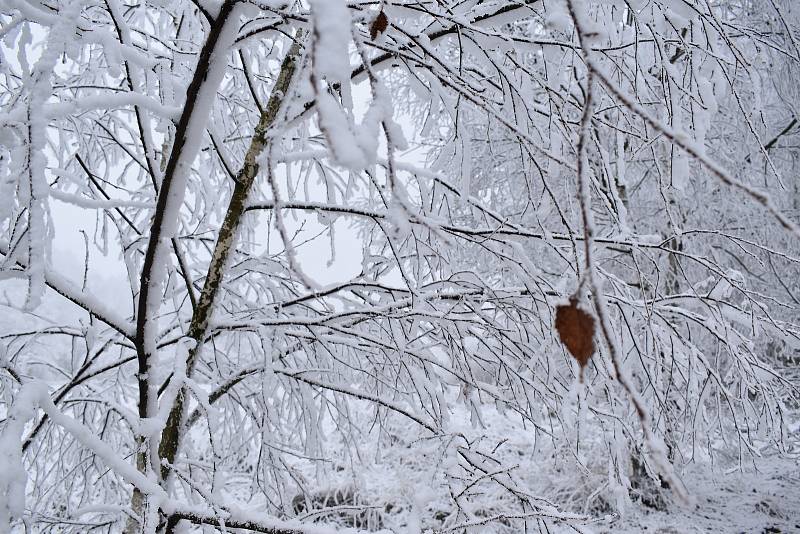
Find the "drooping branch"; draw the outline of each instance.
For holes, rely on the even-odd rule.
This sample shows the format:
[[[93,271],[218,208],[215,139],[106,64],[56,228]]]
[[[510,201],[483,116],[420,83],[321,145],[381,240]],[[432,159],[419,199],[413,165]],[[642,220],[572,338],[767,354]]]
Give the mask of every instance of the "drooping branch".
[[[85,290],[81,290],[69,280],[51,269],[44,269],[44,276],[46,285],[70,301],[107,324],[124,336],[129,339],[133,339],[135,330],[132,324],[104,301]],[[7,257],[10,253],[8,243],[0,239],[0,254]],[[26,262],[16,257],[15,262],[22,270],[27,266]]]

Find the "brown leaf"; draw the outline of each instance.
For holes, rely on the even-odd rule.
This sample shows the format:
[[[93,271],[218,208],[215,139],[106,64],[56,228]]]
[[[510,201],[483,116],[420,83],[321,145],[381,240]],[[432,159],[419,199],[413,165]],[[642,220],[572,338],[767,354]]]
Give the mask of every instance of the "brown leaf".
[[[576,297],[571,297],[569,305],[561,305],[556,308],[556,314],[555,327],[558,332],[562,342],[580,365],[582,378],[583,369],[587,364],[595,349],[593,337],[595,332],[595,322],[592,316],[578,307]]]
[[[370,26],[370,35],[373,42],[377,37],[379,35],[386,31],[388,24],[388,19],[384,11],[381,11],[374,20]]]

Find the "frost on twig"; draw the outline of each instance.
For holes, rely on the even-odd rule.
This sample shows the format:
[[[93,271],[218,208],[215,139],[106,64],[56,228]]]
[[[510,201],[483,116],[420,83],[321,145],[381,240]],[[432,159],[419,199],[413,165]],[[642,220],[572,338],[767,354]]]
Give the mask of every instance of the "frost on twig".
[[[797,155],[798,11],[790,0],[750,0],[746,2],[553,0],[450,2],[255,1],[31,2],[0,1],[0,344],[0,454],[12,468],[0,476],[0,529],[177,533],[192,529],[306,533],[384,528],[394,532],[514,532],[619,528],[652,506],[675,518],[676,497],[707,491],[691,473],[733,480],[727,474],[782,457],[796,445],[796,354],[800,349],[798,194],[791,179]]]

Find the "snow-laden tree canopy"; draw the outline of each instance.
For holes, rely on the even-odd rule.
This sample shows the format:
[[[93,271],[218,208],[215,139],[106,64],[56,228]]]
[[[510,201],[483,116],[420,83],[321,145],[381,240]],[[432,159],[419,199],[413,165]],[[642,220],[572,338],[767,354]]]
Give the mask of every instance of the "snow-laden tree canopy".
[[[633,510],[692,505],[694,488],[684,475],[690,465],[710,465],[726,473],[796,449],[800,337],[800,183],[797,178],[800,133],[800,6],[791,0],[0,0],[0,532],[212,532],[319,533],[360,531],[486,533],[589,531]]]

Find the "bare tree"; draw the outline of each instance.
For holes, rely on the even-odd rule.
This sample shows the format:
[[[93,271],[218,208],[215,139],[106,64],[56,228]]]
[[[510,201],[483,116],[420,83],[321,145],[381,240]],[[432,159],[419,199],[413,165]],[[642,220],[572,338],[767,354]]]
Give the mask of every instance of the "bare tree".
[[[680,477],[684,464],[711,459],[736,465],[786,444],[797,378],[787,366],[799,342],[797,186],[788,178],[797,156],[799,14],[788,1],[586,0],[309,2],[260,0],[156,2],[0,1],[0,270],[9,322],[0,324],[1,425],[0,530],[170,533],[206,529],[283,533],[329,532],[315,523],[366,530],[465,532],[471,527],[516,532],[592,523],[633,499],[657,508],[692,495]],[[569,301],[596,324],[595,354],[585,369],[573,361],[554,328],[555,309]],[[77,270],[62,254],[77,242],[84,261]]]

